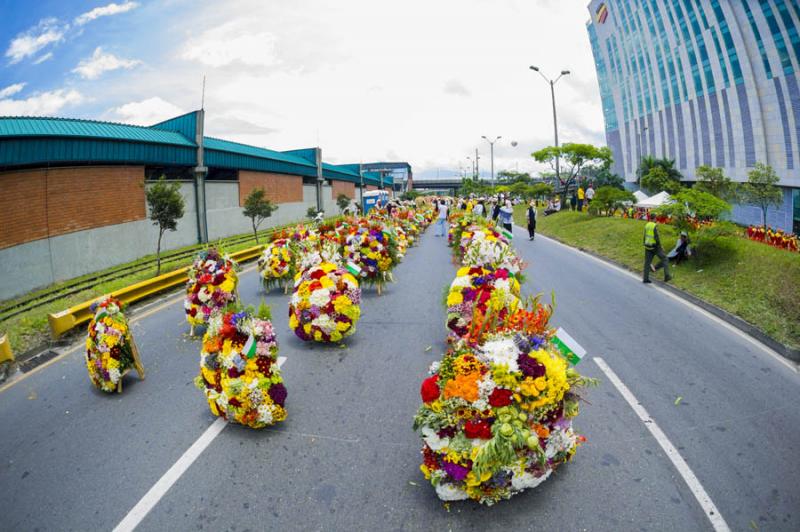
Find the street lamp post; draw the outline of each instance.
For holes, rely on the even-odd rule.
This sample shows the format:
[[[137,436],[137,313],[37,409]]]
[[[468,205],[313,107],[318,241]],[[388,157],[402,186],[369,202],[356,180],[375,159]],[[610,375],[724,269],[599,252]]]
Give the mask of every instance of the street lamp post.
[[[482,136],[483,139],[487,141],[490,145],[491,175],[491,180],[493,185],[496,185],[495,179],[494,168],[494,164],[493,149],[495,142],[496,142],[503,137],[498,136],[493,140],[489,140],[486,136]]]
[[[539,73],[546,82],[550,85],[553,115],[554,126],[555,148],[559,146],[558,136],[557,119],[554,88],[555,83],[562,77],[570,74],[570,70],[562,70],[559,76],[554,80],[547,78],[540,70],[537,66],[529,66],[530,69]],[[559,184],[561,183],[560,176],[560,157],[556,156],[556,177]]]

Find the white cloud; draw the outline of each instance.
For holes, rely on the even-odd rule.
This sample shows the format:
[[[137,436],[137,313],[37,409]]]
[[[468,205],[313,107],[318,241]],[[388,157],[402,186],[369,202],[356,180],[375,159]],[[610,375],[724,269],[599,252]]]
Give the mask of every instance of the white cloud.
[[[115,108],[110,111],[110,119],[132,124],[141,125],[151,125],[172,117],[179,116],[185,112],[179,107],[158,97],[152,97],[141,101],[130,102]]]
[[[25,87],[26,83],[22,82],[23,83],[18,83],[10,85],[0,90],[0,100],[10,97],[19,92]]]
[[[35,59],[32,64],[37,65],[42,63],[53,58],[54,56],[53,52],[48,52],[43,55]]]
[[[105,6],[98,7],[82,14],[75,18],[74,23],[80,26],[101,17],[114,15],[131,11],[139,6],[138,2],[127,1],[121,4],[111,3]]]
[[[188,60],[193,60],[212,67],[220,67],[238,62],[244,65],[259,66],[272,66],[278,63],[275,47],[276,39],[274,34],[260,29],[260,25],[253,27],[251,18],[232,21],[206,31],[187,42],[182,50],[181,57]]]
[[[453,79],[447,81],[444,87],[444,92],[448,94],[467,97],[471,95],[470,91],[466,87],[464,84],[457,80]]]
[[[57,90],[37,93],[25,99],[0,99],[0,115],[15,116],[25,116],[52,115],[56,114],[66,107],[78,104],[83,101],[82,95],[74,89],[59,89]]]
[[[48,18],[40,21],[37,25],[18,35],[11,41],[4,55],[10,59],[10,64],[15,64],[26,58],[35,54],[50,44],[56,43],[62,40],[67,28],[60,25],[56,19],[52,18]]]
[[[110,53],[103,51],[101,47],[97,47],[91,57],[82,60],[79,64],[73,71],[85,79],[93,80],[98,78],[105,72],[121,69],[130,69],[142,63],[139,61],[120,58]]]

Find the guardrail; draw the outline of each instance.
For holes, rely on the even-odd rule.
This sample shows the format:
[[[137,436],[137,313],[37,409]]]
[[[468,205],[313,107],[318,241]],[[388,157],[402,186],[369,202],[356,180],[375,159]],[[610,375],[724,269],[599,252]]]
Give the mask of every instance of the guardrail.
[[[188,280],[187,274],[189,267],[187,266],[112,292],[108,294],[126,304],[140,300],[160,292],[185,284]],[[92,318],[91,305],[100,298],[96,297],[62,311],[47,315],[53,339],[58,339],[62,334],[79,325],[87,322]],[[264,246],[259,245],[230,254],[230,258],[239,263],[255,259],[261,254]],[[2,351],[0,351],[0,360],[2,360]]]

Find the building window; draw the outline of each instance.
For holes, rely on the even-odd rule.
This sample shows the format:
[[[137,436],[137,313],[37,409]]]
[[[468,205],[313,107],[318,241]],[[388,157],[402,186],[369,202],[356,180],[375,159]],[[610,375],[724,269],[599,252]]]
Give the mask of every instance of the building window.
[[[194,175],[192,167],[172,166],[145,166],[145,176],[146,180],[158,180],[163,176],[168,180],[194,180]]]

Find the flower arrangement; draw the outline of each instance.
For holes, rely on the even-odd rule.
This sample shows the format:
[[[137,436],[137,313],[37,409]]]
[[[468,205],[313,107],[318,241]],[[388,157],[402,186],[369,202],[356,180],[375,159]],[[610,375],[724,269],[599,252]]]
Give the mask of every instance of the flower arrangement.
[[[122,302],[110,296],[105,296],[93,304],[90,308],[94,315],[88,324],[86,344],[86,363],[90,379],[94,386],[105,392],[121,391],[122,378],[130,369],[135,367],[140,377],[144,379],[144,371],[138,358],[138,352],[131,335],[127,320],[122,311]]]
[[[262,255],[258,260],[257,267],[261,276],[265,289],[268,290],[280,285],[289,283],[294,277],[294,263],[289,239],[283,238],[279,238],[274,240],[266,246]]]
[[[468,334],[475,318],[495,313],[499,319],[504,319],[508,313],[516,310],[520,303],[520,283],[514,274],[505,269],[500,269],[464,266],[458,270],[457,274],[448,291],[446,300],[447,310],[447,326],[456,337],[463,337]]]
[[[359,227],[347,237],[345,248],[345,259],[359,267],[359,282],[369,284],[380,284],[391,279],[391,270],[398,262],[396,239],[381,223],[371,222]]]
[[[572,421],[579,413],[580,388],[595,384],[594,380],[582,377],[572,368],[553,343],[554,330],[546,328],[551,309],[534,301],[531,310],[520,308],[501,319],[494,315],[480,325],[480,333],[459,342],[440,361],[433,364],[421,387],[422,404],[414,420],[414,429],[420,432],[423,442],[421,471],[434,487],[438,496],[445,501],[472,499],[489,505],[544,482],[556,468],[570,459],[583,438],[572,429]]]
[[[233,312],[217,312],[210,318],[203,340],[199,374],[194,383],[204,392],[213,415],[253,428],[262,428],[285,420],[287,415],[285,408],[287,392],[282,380],[277,358],[278,346],[267,307],[263,304],[257,315],[250,309]]]
[[[516,253],[513,248],[503,236],[493,229],[485,228],[462,232],[461,246],[462,263],[467,266],[487,266],[505,269],[518,276],[525,266],[522,260]]]
[[[305,341],[313,340],[319,342],[337,342],[354,333],[356,323],[360,316],[360,305],[361,293],[357,279],[345,270],[332,263],[324,262],[296,275],[293,292],[289,306],[289,326],[299,338]]]
[[[188,272],[188,279],[184,304],[187,320],[192,328],[192,335],[195,326],[207,324],[212,314],[238,299],[237,291],[238,279],[236,272],[236,263],[226,256],[221,255],[216,249],[210,248],[202,251],[198,254]]]

